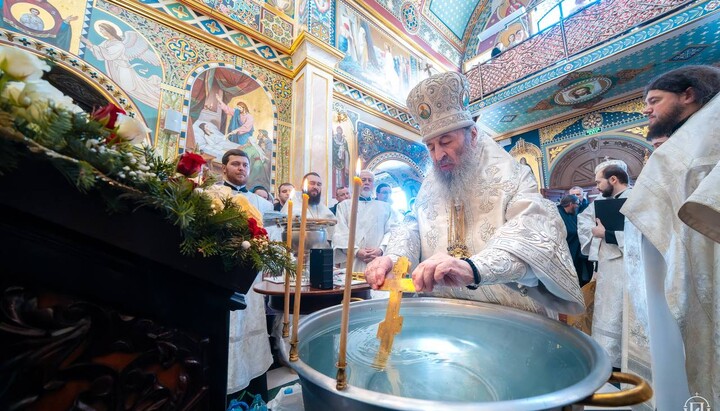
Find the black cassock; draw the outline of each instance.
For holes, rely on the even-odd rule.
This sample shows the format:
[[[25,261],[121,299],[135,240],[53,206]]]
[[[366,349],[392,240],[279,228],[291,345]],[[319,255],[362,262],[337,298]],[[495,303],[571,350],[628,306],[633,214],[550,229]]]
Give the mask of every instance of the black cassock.
[[[567,233],[566,240],[568,244],[569,250],[572,257],[576,272],[581,286],[589,282],[592,277],[593,269],[593,264],[581,252],[581,246],[577,229],[577,215],[567,213],[562,206],[557,206],[559,213],[565,224]]]

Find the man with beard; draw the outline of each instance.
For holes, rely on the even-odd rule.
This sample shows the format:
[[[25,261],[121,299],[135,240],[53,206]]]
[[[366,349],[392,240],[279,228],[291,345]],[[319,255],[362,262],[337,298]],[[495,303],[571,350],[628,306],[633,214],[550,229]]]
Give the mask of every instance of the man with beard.
[[[702,397],[716,408],[720,401],[720,322],[718,318],[720,298],[720,237],[711,227],[719,227],[720,215],[720,100],[720,68],[708,66],[686,66],[663,74],[652,80],[645,90],[646,113],[649,123],[649,135],[669,135],[669,139],[653,152],[638,178],[631,196],[620,211],[626,216],[625,239],[629,325],[627,349],[623,350],[623,361],[630,371],[638,373],[645,378],[651,377],[655,394],[654,401],[648,408],[661,411],[683,409],[692,394]]]
[[[332,212],[326,205],[321,203],[323,181],[317,172],[309,172],[303,178],[301,185],[307,180],[307,193],[309,197],[308,203],[307,216],[308,219],[328,219],[335,220],[336,218]],[[292,213],[296,216],[301,216],[302,208],[301,191],[296,190],[296,198],[293,198],[293,208]],[[332,225],[325,228],[327,241],[332,241],[334,228]],[[281,210],[282,214],[287,215],[287,202]]]
[[[308,219],[335,219],[335,216],[325,204],[321,204],[322,190],[323,183],[321,178],[317,172],[308,172],[303,178],[303,184],[307,179],[307,193],[309,197],[308,203],[307,216]],[[297,191],[296,196],[293,200],[293,215],[300,216],[302,211],[301,192]],[[282,209],[280,213],[287,214],[287,202]]]
[[[355,237],[355,256],[353,264],[353,271],[363,271],[368,263],[383,255],[389,240],[390,231],[398,224],[397,218],[389,203],[372,199],[374,188],[374,174],[368,170],[364,170],[359,174],[362,184],[358,206],[357,223]],[[335,263],[340,263],[344,267],[347,257],[347,250],[349,238],[349,226],[351,206],[351,201],[345,201],[337,205],[337,217],[338,221],[333,238],[333,244],[335,251]]]
[[[248,154],[242,150],[238,149],[232,149],[225,152],[222,158],[222,163],[223,185],[230,187],[234,194],[243,194],[255,208],[259,210],[261,214],[268,212],[273,211],[272,204],[263,198],[254,193],[250,192],[246,187],[250,169],[250,164]]]
[[[489,137],[480,135],[467,108],[470,90],[467,79],[459,73],[449,72],[432,76],[418,84],[408,95],[407,106],[420,126],[421,134],[434,165],[423,182],[411,211],[392,233],[384,255],[373,260],[365,270],[366,279],[373,289],[379,289],[399,257],[406,256],[413,265],[412,277],[416,290],[436,296],[490,302],[556,317],[558,312],[576,314],[585,310],[577,278],[565,239],[565,228],[554,205],[541,197],[529,168],[521,165]]]
[[[596,203],[604,199],[615,198],[628,198],[631,192],[626,164],[619,160],[608,160],[595,167],[595,179],[597,188],[603,199],[597,199],[583,212],[577,218],[577,230],[582,254],[588,256],[588,260],[597,262],[595,302],[592,325],[592,336],[608,353],[613,367],[619,369],[621,365],[623,296],[622,287],[625,272],[623,263],[624,241],[624,232],[606,230],[601,220],[596,217]]]

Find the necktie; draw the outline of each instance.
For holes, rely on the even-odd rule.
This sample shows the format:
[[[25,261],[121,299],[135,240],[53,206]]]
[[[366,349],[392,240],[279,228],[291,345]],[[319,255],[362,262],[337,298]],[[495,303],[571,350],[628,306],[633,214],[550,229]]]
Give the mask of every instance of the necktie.
[[[231,184],[227,182],[224,182],[224,185],[229,187],[235,191],[243,192],[244,193],[248,192],[247,188],[244,186],[238,188],[238,187]]]

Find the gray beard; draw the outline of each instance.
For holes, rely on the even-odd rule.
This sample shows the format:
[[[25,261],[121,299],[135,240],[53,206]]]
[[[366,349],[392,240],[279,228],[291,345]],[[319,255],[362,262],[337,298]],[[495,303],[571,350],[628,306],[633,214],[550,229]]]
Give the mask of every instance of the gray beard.
[[[478,156],[480,151],[479,146],[474,146],[471,144],[467,144],[464,151],[460,156],[458,160],[459,162],[452,171],[442,171],[437,164],[433,163],[430,174],[438,184],[438,190],[441,197],[452,199],[462,199],[467,197],[476,191],[473,187],[474,183],[477,178],[476,172],[479,160]]]

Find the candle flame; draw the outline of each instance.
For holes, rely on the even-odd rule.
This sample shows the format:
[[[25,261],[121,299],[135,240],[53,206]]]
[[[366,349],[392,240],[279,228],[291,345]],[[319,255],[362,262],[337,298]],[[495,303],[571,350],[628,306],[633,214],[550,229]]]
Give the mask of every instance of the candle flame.
[[[294,197],[295,199],[296,192],[294,188],[293,188],[290,193],[288,199],[289,200],[291,201]]]
[[[303,182],[303,193],[307,193],[308,189],[308,181],[306,177]]]
[[[362,162],[361,158],[359,158],[357,159],[356,168],[356,175],[360,175],[360,174],[362,170]]]

